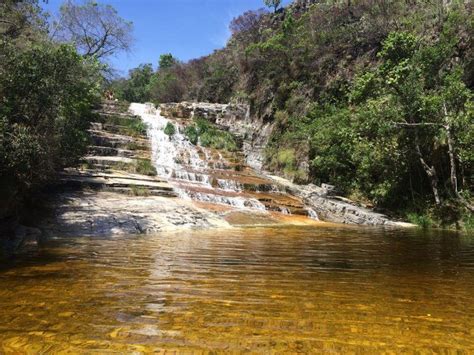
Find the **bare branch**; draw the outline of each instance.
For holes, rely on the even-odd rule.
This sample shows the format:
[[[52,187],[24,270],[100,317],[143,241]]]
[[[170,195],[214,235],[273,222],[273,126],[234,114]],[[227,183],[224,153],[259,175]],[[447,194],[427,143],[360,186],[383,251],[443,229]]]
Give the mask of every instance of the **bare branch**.
[[[76,5],[69,1],[61,7],[61,15],[57,25],[56,37],[61,41],[74,43],[82,55],[86,57],[91,57],[102,58],[113,55],[119,51],[128,51],[131,46],[132,38],[131,34],[132,30],[132,24],[126,21],[119,16],[113,7],[109,5],[103,5],[90,1],[87,2],[83,5]]]
[[[410,123],[404,122],[392,122],[393,125],[396,126],[400,127],[413,128],[429,126],[443,127],[443,125],[439,123],[431,122]]]

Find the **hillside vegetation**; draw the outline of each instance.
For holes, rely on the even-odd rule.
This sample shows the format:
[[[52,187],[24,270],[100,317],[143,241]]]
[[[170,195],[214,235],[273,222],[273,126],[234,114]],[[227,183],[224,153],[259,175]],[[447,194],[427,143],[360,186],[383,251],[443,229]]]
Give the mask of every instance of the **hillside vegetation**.
[[[331,183],[344,193],[362,202],[392,211],[415,220],[423,219],[425,224],[431,224],[433,219],[442,224],[457,224],[461,219],[466,226],[472,225],[472,202],[474,142],[473,104],[474,66],[472,46],[473,30],[473,4],[468,1],[404,1],[364,0],[356,1],[298,1],[274,13],[263,10],[245,12],[230,24],[232,35],[226,47],[206,57],[182,63],[169,54],[161,56],[158,70],[154,72],[150,63],[131,71],[130,79],[114,83],[116,91],[126,100],[163,102],[189,100],[216,102],[245,102],[250,104],[253,117],[276,123],[266,151],[266,167],[301,182]]]
[[[39,0],[2,0],[0,4],[0,192],[0,237],[8,236],[25,211],[24,204],[36,200],[36,193],[55,180],[58,172],[65,167],[77,165],[87,151],[90,121],[96,119],[93,109],[100,103],[102,87],[106,66],[99,61],[125,46],[132,25],[120,18],[112,7],[89,1],[77,6],[70,1],[61,6],[61,17],[53,24],[57,27],[51,32],[52,23],[48,23],[48,15],[43,11]],[[79,33],[76,23],[84,25]],[[117,45],[117,40],[125,45]]]

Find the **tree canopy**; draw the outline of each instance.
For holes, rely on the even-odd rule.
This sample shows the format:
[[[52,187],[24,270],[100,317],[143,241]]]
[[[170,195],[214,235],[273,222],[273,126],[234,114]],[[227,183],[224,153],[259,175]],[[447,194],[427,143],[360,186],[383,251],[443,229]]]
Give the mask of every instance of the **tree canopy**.
[[[94,57],[102,59],[115,54],[119,51],[129,51],[133,40],[132,35],[133,25],[119,16],[116,10],[110,5],[101,4],[91,0],[89,0],[82,5],[77,5],[69,0],[60,7],[60,15],[53,29],[54,38],[63,42],[71,43],[75,44],[79,52],[86,57]]]
[[[55,179],[58,172],[65,167],[75,166],[86,152],[89,141],[88,129],[100,100],[100,93],[103,86],[102,65],[98,61],[117,50],[126,48],[125,36],[114,43],[117,38],[129,27],[120,25],[116,12],[111,8],[89,2],[84,7],[76,7],[68,2],[61,13],[71,21],[81,21],[69,29],[79,29],[82,25],[86,31],[82,39],[80,34],[63,37],[60,43],[50,37],[46,15],[42,10],[37,0],[4,0],[0,4],[0,127],[0,222],[5,218],[15,217],[22,204]]]
[[[281,4],[281,0],[264,0],[264,4],[268,7],[273,8],[275,12],[279,9],[278,8]]]

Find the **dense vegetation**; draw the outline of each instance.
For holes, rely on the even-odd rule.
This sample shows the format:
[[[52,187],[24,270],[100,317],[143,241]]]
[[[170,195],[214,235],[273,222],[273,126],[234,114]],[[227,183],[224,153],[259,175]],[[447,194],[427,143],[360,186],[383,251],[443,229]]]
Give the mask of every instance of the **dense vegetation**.
[[[1,189],[0,221],[17,219],[21,205],[24,201],[31,200],[35,193],[55,179],[57,172],[64,167],[77,164],[81,156],[85,154],[89,139],[87,130],[94,116],[93,109],[99,104],[104,65],[98,61],[98,54],[104,56],[111,53],[110,41],[106,40],[103,45],[96,46],[93,50],[98,52],[78,53],[80,39],[77,35],[71,42],[54,40],[51,36],[45,14],[36,0],[7,0],[1,2],[0,7],[0,182]],[[82,16],[89,16],[92,10],[98,16],[103,9],[109,11],[106,18],[116,25],[120,22],[117,16],[112,16],[111,9],[88,3],[80,7]],[[68,12],[79,13],[72,3],[67,3],[62,9],[62,15],[66,16]],[[67,33],[68,22],[59,22],[62,33]],[[90,36],[84,32],[82,39],[90,40]]]
[[[210,147],[215,149],[219,149],[231,152],[233,151],[237,151],[239,147],[237,140],[230,132],[220,130],[214,125],[207,120],[202,118],[195,118],[193,124],[187,126],[184,133],[191,143],[195,144],[199,144],[205,147]]]
[[[230,26],[233,35],[225,48],[205,57],[183,64],[168,54],[156,72],[151,72],[151,64],[134,69],[130,80],[121,82],[116,91],[126,99],[139,99],[160,102],[194,100],[225,103],[233,101],[250,103],[254,118],[273,122],[275,127],[266,151],[266,163],[268,168],[301,182],[331,183],[344,193],[362,202],[417,218],[417,214],[427,213],[446,224],[454,223],[464,218],[466,224],[472,223],[473,161],[474,131],[472,93],[474,84],[473,25],[473,4],[469,1],[394,1],[378,0],[346,1],[300,0],[278,11],[279,1],[264,1],[275,13],[264,10],[250,11],[233,20]],[[143,94],[133,97],[125,93],[132,89]]]

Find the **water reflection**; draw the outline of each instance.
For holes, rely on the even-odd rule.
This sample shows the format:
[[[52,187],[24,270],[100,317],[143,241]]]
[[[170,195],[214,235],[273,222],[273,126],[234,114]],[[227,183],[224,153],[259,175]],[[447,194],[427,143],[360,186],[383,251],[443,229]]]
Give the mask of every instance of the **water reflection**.
[[[162,349],[186,351],[196,350],[301,352],[320,351],[439,351],[474,350],[474,305],[471,300],[474,289],[474,243],[470,238],[444,232],[394,231],[354,228],[289,228],[251,228],[221,231],[202,231],[127,238],[58,240],[45,247],[39,255],[28,258],[0,271],[0,352],[87,351],[149,352]]]

